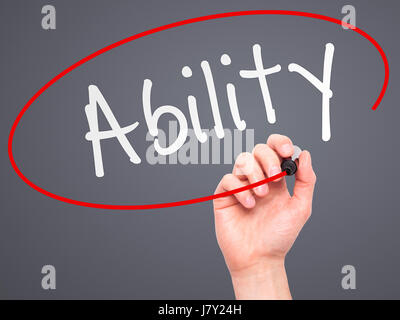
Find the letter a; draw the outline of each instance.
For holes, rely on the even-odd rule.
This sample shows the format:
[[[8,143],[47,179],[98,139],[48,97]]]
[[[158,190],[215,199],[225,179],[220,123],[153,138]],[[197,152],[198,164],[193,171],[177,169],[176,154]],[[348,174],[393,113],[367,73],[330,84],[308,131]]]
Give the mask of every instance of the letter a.
[[[141,160],[131,145],[126,137],[126,134],[132,131],[140,124],[137,122],[125,127],[121,128],[104,97],[96,85],[90,85],[88,89],[89,91],[89,103],[85,108],[85,110],[89,126],[89,132],[85,135],[86,140],[91,141],[93,149],[95,167],[96,177],[104,177],[104,171],[100,141],[104,139],[114,138],[116,137],[124,150],[129,157],[131,162],[137,164],[141,162]],[[99,131],[98,125],[97,104],[98,104],[112,129],[105,131]]]

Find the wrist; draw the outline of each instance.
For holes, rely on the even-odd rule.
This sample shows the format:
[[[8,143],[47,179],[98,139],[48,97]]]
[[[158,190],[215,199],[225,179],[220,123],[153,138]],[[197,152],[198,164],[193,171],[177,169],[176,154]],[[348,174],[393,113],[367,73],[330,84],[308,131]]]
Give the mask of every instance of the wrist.
[[[256,264],[244,269],[233,271],[231,271],[231,276],[236,298],[239,299],[247,299],[251,300],[262,299],[291,299],[291,297],[286,274],[284,258],[275,258],[271,259],[265,259]]]

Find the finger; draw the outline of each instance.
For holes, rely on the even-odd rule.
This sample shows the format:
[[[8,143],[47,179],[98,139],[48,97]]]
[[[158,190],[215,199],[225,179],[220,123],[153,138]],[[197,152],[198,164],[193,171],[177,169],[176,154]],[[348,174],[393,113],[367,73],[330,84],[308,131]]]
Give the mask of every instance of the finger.
[[[264,144],[257,144],[253,151],[254,157],[260,165],[262,169],[267,175],[269,177],[271,177],[280,173],[281,173],[280,160],[278,156],[275,151],[271,149],[268,145]],[[283,179],[281,178],[273,181],[279,181]]]
[[[277,134],[274,134],[270,135],[267,141],[267,145],[277,153],[280,157],[284,158],[288,158],[292,156],[294,152],[293,145],[292,141],[286,136]]]
[[[243,179],[247,180],[250,184],[258,182],[266,178],[259,164],[251,153],[241,153],[237,158],[233,170],[233,174],[239,177],[242,181]],[[264,184],[252,189],[257,196],[262,197],[268,194],[268,185]]]
[[[299,206],[309,213],[311,213],[312,201],[315,183],[316,183],[316,176],[313,170],[312,165],[311,154],[307,151],[302,151],[298,160],[298,169],[295,175],[296,179],[293,191],[293,200],[295,200]]]
[[[255,199],[250,190],[246,190],[241,192],[236,193],[227,197],[219,198],[214,200],[215,206],[219,208],[222,206],[227,206],[232,205],[236,202],[241,203],[244,207],[249,209],[254,207],[256,203]],[[218,186],[216,190],[215,194],[221,193],[227,191],[231,191],[235,189],[243,187],[248,185],[248,183],[239,179],[238,177],[232,174],[228,174],[223,177]]]

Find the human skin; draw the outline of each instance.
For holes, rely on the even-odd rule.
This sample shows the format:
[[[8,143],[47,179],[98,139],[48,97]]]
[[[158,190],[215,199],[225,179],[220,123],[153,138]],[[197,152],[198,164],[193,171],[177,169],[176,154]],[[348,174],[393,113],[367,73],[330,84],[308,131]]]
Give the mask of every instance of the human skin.
[[[295,183],[292,197],[287,188],[285,177],[279,179],[252,189],[214,200],[215,225],[217,240],[224,257],[231,276],[236,298],[241,299],[292,299],[285,270],[285,258],[302,228],[311,214],[313,193],[316,180],[316,176],[312,167],[311,156],[308,151],[302,151],[297,162],[298,169],[295,175]],[[275,175],[281,172],[280,164],[283,158],[291,157],[294,152],[292,141],[286,136],[274,134],[268,138],[267,144],[257,144],[251,153],[244,153],[239,155],[235,163],[232,173],[224,176],[218,184],[215,194],[236,189]]]

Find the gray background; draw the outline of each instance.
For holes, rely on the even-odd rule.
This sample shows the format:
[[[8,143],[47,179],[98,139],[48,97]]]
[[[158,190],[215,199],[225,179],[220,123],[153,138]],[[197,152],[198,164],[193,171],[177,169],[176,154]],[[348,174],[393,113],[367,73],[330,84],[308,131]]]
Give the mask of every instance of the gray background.
[[[164,104],[176,105],[189,117],[185,98],[190,94],[197,96],[202,126],[212,128],[212,118],[200,64],[205,58],[211,64],[216,84],[224,127],[235,128],[227,104],[224,88],[228,81],[235,83],[241,115],[255,132],[255,143],[264,142],[270,133],[281,133],[290,136],[295,142],[311,151],[318,179],[314,200],[313,214],[288,255],[286,265],[293,296],[298,299],[400,298],[399,255],[398,159],[399,155],[398,130],[399,108],[396,88],[399,84],[398,1],[350,1],[357,9],[357,25],[377,39],[387,54],[392,69],[388,91],[377,111],[370,110],[383,83],[383,65],[378,53],[367,40],[334,24],[297,17],[260,16],[239,17],[194,24],[143,38],[109,52],[74,71],[56,84],[37,100],[23,117],[14,139],[14,156],[22,172],[38,185],[55,193],[76,199],[101,203],[138,204],[182,200],[212,193],[221,176],[231,170],[231,165],[147,165],[144,154],[151,143],[145,140],[146,127],[141,104],[142,81],[149,77],[153,82],[152,108]],[[154,211],[111,211],[78,207],[51,199],[35,191],[22,182],[11,168],[7,153],[7,140],[12,123],[27,100],[45,83],[65,68],[96,50],[133,34],[178,20],[221,12],[256,9],[281,9],[314,12],[341,19],[341,7],[349,1],[59,1],[2,1],[0,5],[1,58],[0,127],[1,206],[0,219],[0,298],[36,298],[229,299],[234,297],[229,276],[215,238],[212,202]],[[88,84],[98,85],[122,126],[138,121],[140,125],[128,138],[143,160],[141,165],[132,165],[115,139],[103,143],[105,178],[95,178],[91,146],[83,137],[88,129],[83,107],[88,103]],[[332,73],[333,98],[331,104],[332,139],[326,143],[321,140],[321,94],[300,76],[287,72],[287,65],[294,61],[321,78],[324,49],[326,42],[334,42],[335,52]],[[276,125],[266,123],[265,112],[257,80],[240,79],[238,70],[254,68],[251,46],[257,42],[261,45],[265,67],[280,63],[283,71],[268,78],[277,117]],[[41,7],[48,3],[55,5],[57,12],[57,30],[48,32],[41,28]],[[54,292],[41,290],[41,267],[46,264],[55,265],[57,272],[57,288]],[[347,264],[355,265],[357,272],[357,290],[341,289],[341,267]],[[222,67],[218,59],[225,52],[231,54],[231,67]],[[182,78],[180,71],[185,64],[192,67],[193,76],[190,80]]]

